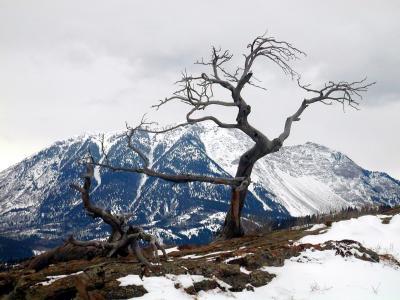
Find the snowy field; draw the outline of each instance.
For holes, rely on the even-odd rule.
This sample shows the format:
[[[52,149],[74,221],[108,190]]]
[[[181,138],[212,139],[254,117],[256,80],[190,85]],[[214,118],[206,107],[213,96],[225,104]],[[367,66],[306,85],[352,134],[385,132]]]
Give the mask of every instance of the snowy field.
[[[382,224],[383,216],[364,216],[354,219],[333,223],[331,228],[323,234],[315,235],[309,235],[298,241],[301,243],[313,243],[311,244],[321,243],[330,240],[339,240],[348,239],[355,240],[361,243],[364,247],[369,248],[375,251],[379,254],[391,254],[400,262],[400,214],[393,216],[389,224]]]
[[[265,267],[261,269],[277,275],[268,285],[257,288],[252,291],[234,292],[224,292],[219,289],[207,291],[200,291],[195,297],[184,292],[183,288],[191,286],[193,282],[197,282],[206,279],[202,276],[194,275],[167,275],[163,277],[144,277],[142,281],[137,275],[129,275],[119,279],[121,286],[132,285],[142,285],[149,292],[139,299],[274,299],[278,300],[339,299],[371,299],[394,300],[400,299],[400,268],[393,264],[387,262],[375,263],[358,259],[354,257],[344,257],[335,254],[334,250],[319,251],[307,249],[298,256],[285,260],[284,267]],[[364,216],[359,218],[333,223],[331,227],[315,226],[316,229],[321,229],[320,234],[307,236],[296,242],[296,244],[308,243],[317,244],[332,240],[352,239],[359,242],[364,246],[374,250],[380,254],[389,254],[400,260],[400,215],[395,215],[387,225],[382,223],[383,216]],[[230,286],[218,280],[219,285],[225,287]],[[174,288],[178,282],[181,288]]]

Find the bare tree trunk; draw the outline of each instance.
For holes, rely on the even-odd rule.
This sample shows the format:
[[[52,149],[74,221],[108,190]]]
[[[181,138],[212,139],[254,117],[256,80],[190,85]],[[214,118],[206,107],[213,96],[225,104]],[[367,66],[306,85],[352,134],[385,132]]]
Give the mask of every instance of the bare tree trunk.
[[[226,215],[223,228],[221,234],[222,237],[226,238],[230,238],[239,237],[244,235],[243,229],[241,225],[241,214],[247,192],[247,188],[241,192],[236,189],[232,189],[231,196],[231,200],[230,207]]]
[[[239,237],[244,235],[244,231],[241,224],[241,217],[248,190],[248,186],[250,183],[250,178],[254,165],[257,161],[257,160],[276,150],[274,146],[269,146],[268,140],[257,130],[246,124],[242,129],[247,135],[255,137],[256,142],[255,145],[241,156],[237,170],[236,175],[248,179],[237,187],[232,187],[231,194],[231,200],[230,207],[227,213],[221,234],[221,238],[230,238]],[[271,144],[274,145],[275,141]]]

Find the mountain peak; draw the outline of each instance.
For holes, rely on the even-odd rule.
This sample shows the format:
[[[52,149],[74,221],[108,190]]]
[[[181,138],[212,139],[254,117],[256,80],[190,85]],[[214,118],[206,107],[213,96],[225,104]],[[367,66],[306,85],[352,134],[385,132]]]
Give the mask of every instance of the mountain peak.
[[[319,144],[308,142],[306,144],[286,147],[259,160],[254,167],[244,213],[262,220],[326,212],[349,206],[361,206],[369,203],[392,205],[400,203],[400,183],[385,174],[365,171],[345,155]],[[0,235],[11,237],[26,234],[35,235],[40,239],[53,239],[73,234],[80,238],[100,238],[106,235],[105,228],[94,223],[83,212],[81,200],[69,187],[70,183],[79,180],[82,166],[75,161],[87,153],[88,147],[97,159],[102,159],[102,154],[99,134],[88,133],[58,142],[0,173]],[[198,183],[176,184],[134,173],[115,173],[105,169],[96,169],[96,182],[91,195],[95,204],[117,212],[134,212],[136,222],[145,227],[154,229],[156,234],[167,241],[194,242],[207,241],[222,223],[224,214],[229,207],[230,189],[225,186]],[[163,135],[158,135],[139,132],[134,143],[149,157],[150,165],[157,169],[176,174],[182,172],[220,176],[234,176],[240,155],[252,146],[253,142],[238,130],[229,130],[217,128],[211,124],[197,125],[184,127]],[[126,137],[116,132],[105,135],[105,145],[111,163],[132,167],[142,163],[137,155],[126,147]]]

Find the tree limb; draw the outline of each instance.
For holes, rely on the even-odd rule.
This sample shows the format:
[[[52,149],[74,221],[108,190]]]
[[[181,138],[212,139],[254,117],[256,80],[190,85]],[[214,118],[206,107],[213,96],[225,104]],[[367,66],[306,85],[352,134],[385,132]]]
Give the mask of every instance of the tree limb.
[[[81,193],[81,197],[85,208],[89,215],[95,218],[100,217],[103,221],[111,226],[113,231],[122,235],[121,229],[121,225],[125,220],[116,217],[110,213],[101,208],[96,206],[91,203],[89,194],[91,183],[91,177],[93,176],[94,162],[93,158],[90,158],[90,160],[86,165],[87,172],[84,176],[84,185],[85,186],[81,187],[76,184],[70,184],[70,187],[76,190]]]
[[[168,174],[156,171],[152,169],[146,168],[134,168],[114,166],[112,165],[95,162],[93,162],[93,166],[94,165],[109,169],[113,171],[118,171],[135,173],[144,174],[150,176],[159,178],[168,181],[176,183],[200,182],[235,186],[240,185],[245,178],[239,177],[232,178],[204,176],[203,175],[187,174]]]
[[[306,91],[317,94],[317,96],[309,99],[304,99],[297,111],[286,119],[284,130],[278,137],[277,142],[281,144],[289,137],[292,124],[295,121],[299,121],[301,115],[308,106],[314,103],[321,102],[321,103],[330,105],[332,102],[327,103],[326,100],[330,100],[342,104],[343,106],[347,104],[349,107],[357,109],[359,102],[354,98],[362,99],[361,93],[367,91],[369,87],[375,84],[376,82],[368,83],[365,78],[359,81],[350,82],[341,81],[336,83],[331,81],[325,84],[323,88],[319,90],[309,88],[309,85],[301,85],[299,79],[298,82],[299,86]]]

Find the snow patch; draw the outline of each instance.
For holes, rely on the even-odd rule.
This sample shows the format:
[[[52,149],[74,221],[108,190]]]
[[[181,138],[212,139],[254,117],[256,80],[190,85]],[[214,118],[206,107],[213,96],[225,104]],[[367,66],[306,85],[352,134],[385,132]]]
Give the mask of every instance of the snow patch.
[[[309,235],[304,237],[297,242],[302,243],[309,243],[314,244],[323,243],[330,240],[341,240],[346,239],[358,241],[364,246],[373,250],[379,254],[391,254],[400,262],[400,240],[399,236],[400,230],[400,213],[392,218],[389,224],[383,224],[379,217],[369,215],[342,221],[332,223],[332,225],[325,233],[317,235]]]
[[[144,276],[142,280],[138,275],[130,275],[117,279],[117,280],[121,282],[120,286],[136,285],[140,286],[141,284],[148,292],[139,299],[174,299],[178,300],[183,299],[194,299],[194,297],[186,293],[183,289],[189,287],[193,285],[193,283],[201,281],[205,279],[205,277],[198,275],[180,275],[166,274],[165,276],[155,277],[145,277]],[[181,288],[174,288],[177,283]]]
[[[78,275],[83,273],[83,271],[80,271],[78,272],[65,275],[61,275],[49,276],[45,277],[49,280],[47,281],[37,283],[37,285],[41,285],[46,286],[51,284],[58,280],[71,276]]]
[[[177,248],[179,247],[175,247],[171,248],[165,249],[166,253],[168,254],[172,252],[181,251]],[[159,255],[163,255],[163,252],[160,250],[158,250],[158,253]]]
[[[195,254],[187,255],[180,258],[184,259],[193,259],[202,258],[206,257],[213,256],[223,253],[229,253],[233,251],[234,250],[229,250],[227,251],[220,251],[209,253],[203,255],[199,255]]]
[[[304,230],[307,231],[313,231],[325,228],[328,227],[324,224],[314,224],[311,228]]]

